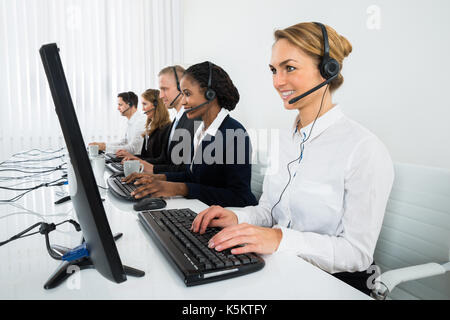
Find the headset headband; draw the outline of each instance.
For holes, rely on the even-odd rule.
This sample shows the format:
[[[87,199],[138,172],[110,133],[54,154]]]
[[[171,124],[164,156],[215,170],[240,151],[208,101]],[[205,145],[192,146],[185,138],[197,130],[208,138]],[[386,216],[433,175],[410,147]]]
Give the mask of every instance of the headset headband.
[[[326,28],[323,24],[318,22],[313,22],[321,28],[323,37],[324,49],[323,58],[325,59],[329,59],[329,45],[328,36]]]
[[[131,100],[131,95],[130,93],[132,92],[126,92],[127,96],[127,101],[126,101],[129,106],[131,107],[133,104]]]
[[[214,100],[216,96],[216,91],[211,88],[212,84],[212,63],[209,61],[208,60],[209,70],[208,85],[207,89],[205,93],[205,98],[209,101],[210,101]]]
[[[208,89],[210,89],[212,84],[212,67],[211,62],[208,61],[209,69],[208,87]]]
[[[172,68],[175,76],[177,88],[180,93],[181,91],[180,85],[177,73],[176,68],[174,65]]]

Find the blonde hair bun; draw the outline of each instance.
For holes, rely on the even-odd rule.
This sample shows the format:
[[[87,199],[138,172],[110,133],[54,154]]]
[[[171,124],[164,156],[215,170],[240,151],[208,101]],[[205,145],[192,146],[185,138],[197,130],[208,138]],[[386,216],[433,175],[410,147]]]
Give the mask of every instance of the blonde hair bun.
[[[285,39],[302,50],[304,52],[317,60],[318,64],[323,54],[323,37],[321,28],[317,26],[314,22],[306,22],[297,24],[281,30],[276,30],[274,34],[276,40]],[[332,92],[339,88],[343,84],[344,79],[341,73],[343,65],[343,61],[352,51],[352,44],[343,36],[338,34],[332,27],[325,25],[327,31],[330,50],[330,57],[338,61],[340,68],[340,72],[337,78],[330,83],[330,91]]]

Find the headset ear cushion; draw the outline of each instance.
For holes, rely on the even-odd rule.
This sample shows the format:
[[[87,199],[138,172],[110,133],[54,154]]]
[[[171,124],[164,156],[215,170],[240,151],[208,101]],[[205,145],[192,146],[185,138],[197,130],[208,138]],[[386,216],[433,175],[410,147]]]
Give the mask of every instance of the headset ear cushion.
[[[332,58],[327,59],[327,60],[322,62],[320,66],[320,72],[323,78],[325,79],[329,79],[334,76],[335,76],[339,73],[340,69],[339,63],[334,59]]]
[[[216,92],[212,89],[209,88],[205,93],[205,98],[209,101],[210,101],[214,100],[216,96]]]

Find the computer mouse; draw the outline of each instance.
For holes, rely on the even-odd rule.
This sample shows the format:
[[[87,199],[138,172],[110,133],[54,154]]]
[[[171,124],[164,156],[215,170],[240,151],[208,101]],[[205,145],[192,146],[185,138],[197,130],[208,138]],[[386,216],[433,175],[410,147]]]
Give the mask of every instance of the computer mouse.
[[[166,201],[160,198],[144,198],[135,203],[133,207],[135,211],[141,211],[159,209],[166,207]]]

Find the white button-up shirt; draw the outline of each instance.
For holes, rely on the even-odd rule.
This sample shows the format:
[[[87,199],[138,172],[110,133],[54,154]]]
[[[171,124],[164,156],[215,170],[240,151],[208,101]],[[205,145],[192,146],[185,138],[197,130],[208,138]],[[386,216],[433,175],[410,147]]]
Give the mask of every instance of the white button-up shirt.
[[[125,134],[123,139],[117,142],[112,142],[106,143],[106,149],[108,153],[114,153],[120,149],[124,149],[132,154],[136,155],[140,155],[142,148],[144,139],[142,136],[145,130],[145,126],[147,118],[146,115],[140,112],[136,111],[130,118],[127,122],[127,126]]]
[[[289,179],[287,164],[301,155],[301,142],[305,140],[302,158],[290,164],[291,180],[280,201],[273,210],[273,227],[282,229],[282,239],[277,250],[291,252],[330,273],[364,271],[369,267],[373,260],[373,254],[381,228],[388,197],[390,193],[394,177],[393,164],[387,150],[377,137],[357,123],[346,117],[337,105],[317,120],[308,139],[312,123],[298,132],[294,129],[286,130],[280,134],[279,153],[271,155],[271,166],[263,184],[263,193],[258,205],[233,210],[238,216],[239,224],[244,222],[264,226],[272,226],[271,209],[278,201]]]
[[[196,132],[194,136],[194,158],[198,147],[203,140],[206,135],[211,135],[209,136],[215,137],[216,134],[219,128],[226,117],[228,114],[229,116],[229,111],[223,108],[221,108],[221,109],[216,117],[210,125],[205,131],[204,127],[204,123],[203,120],[197,129]]]

